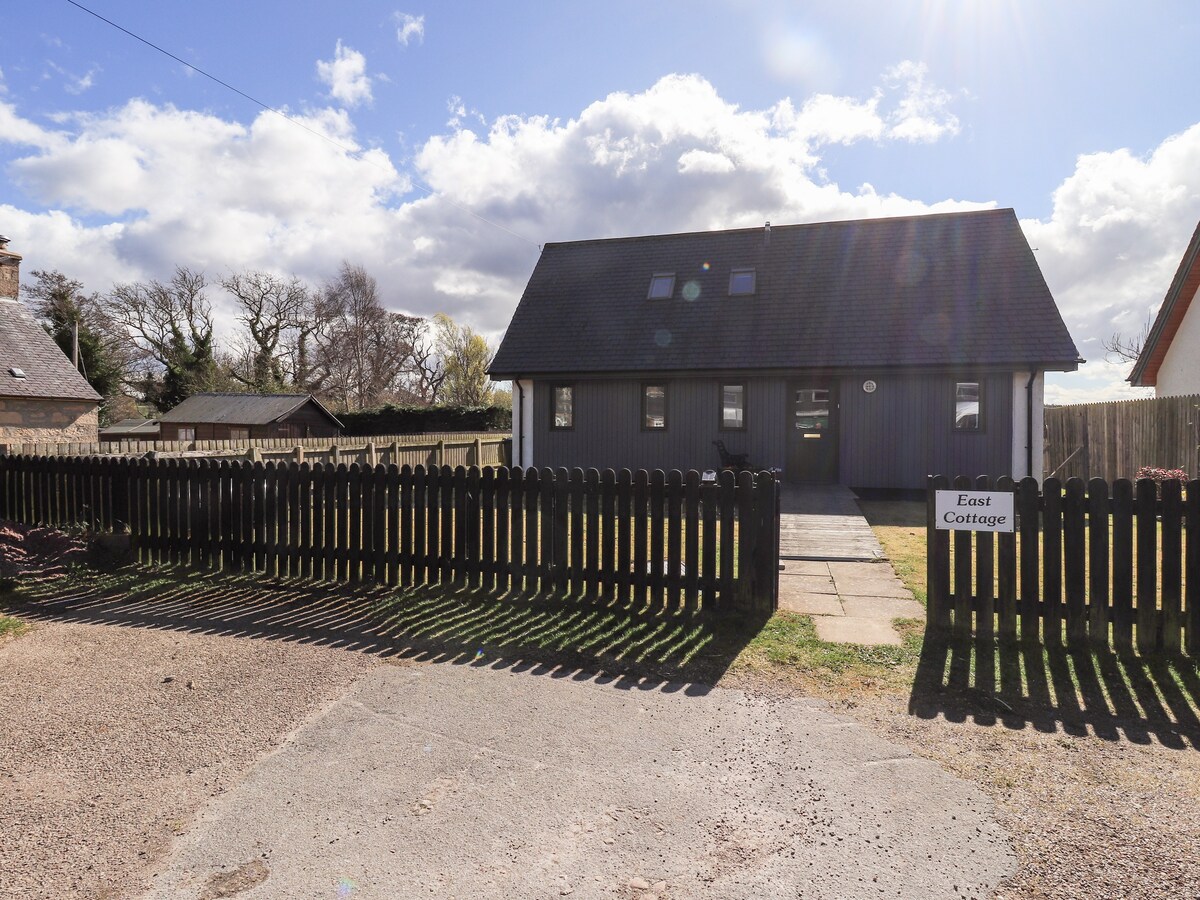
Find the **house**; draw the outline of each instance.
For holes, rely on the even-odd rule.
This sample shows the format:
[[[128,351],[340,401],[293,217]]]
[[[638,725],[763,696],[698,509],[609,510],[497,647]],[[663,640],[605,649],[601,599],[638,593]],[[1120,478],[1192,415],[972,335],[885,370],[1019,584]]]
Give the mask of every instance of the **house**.
[[[1076,369],[1081,360],[1012,209],[546,244],[489,371],[493,379],[514,381],[514,458],[525,466],[672,469],[715,469],[717,439],[757,467],[779,467],[789,481],[836,482],[861,488],[920,489],[929,473],[1041,476],[1043,374]]]
[[[1200,303],[1195,302],[1200,289],[1200,224],[1197,225],[1128,380],[1134,385],[1154,387],[1156,396],[1200,394]]]
[[[124,441],[159,441],[160,429],[157,419],[127,418],[100,429],[99,438],[102,443],[114,443]]]
[[[312,437],[332,437],[340,435],[342,423],[311,394],[271,394],[201,393],[189,397],[159,418],[160,441],[276,439],[298,439]]]
[[[96,442],[98,434],[98,407],[102,399],[75,367],[45,330],[18,300],[20,255],[7,250],[8,239],[0,236],[0,444]]]

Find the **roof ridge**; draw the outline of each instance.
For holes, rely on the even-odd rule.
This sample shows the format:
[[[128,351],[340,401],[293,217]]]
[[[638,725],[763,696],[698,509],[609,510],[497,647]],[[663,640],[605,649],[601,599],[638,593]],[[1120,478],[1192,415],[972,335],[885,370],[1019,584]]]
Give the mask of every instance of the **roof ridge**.
[[[839,219],[771,225],[772,231],[805,229],[826,226],[861,225],[871,223],[892,223],[913,220],[927,220],[935,218],[966,217],[1012,213],[1015,218],[1015,207],[998,207],[984,209],[952,211],[933,213],[917,213],[895,216],[878,216],[850,219]],[[752,234],[762,232],[764,225],[733,228],[717,228],[678,232],[667,232],[609,237],[587,238],[576,240],[546,242],[543,247],[644,241],[657,238],[684,238],[714,235]]]

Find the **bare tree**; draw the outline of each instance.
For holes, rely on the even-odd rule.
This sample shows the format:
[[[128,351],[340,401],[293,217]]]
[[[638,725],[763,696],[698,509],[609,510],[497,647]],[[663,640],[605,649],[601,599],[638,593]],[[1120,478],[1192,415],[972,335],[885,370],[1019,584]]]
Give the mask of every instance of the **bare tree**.
[[[1149,313],[1140,331],[1135,335],[1130,337],[1120,332],[1114,332],[1111,337],[1102,342],[1108,361],[1113,362],[1133,363],[1137,361],[1148,338],[1153,324],[1153,317]]]
[[[279,390],[296,380],[297,356],[288,352],[288,337],[309,327],[309,290],[296,278],[286,279],[262,271],[250,271],[231,275],[220,283],[235,298],[239,307],[238,319],[246,329],[234,349],[228,370],[235,380],[257,392],[266,393]],[[299,358],[304,360],[306,335],[296,334],[300,343]]]
[[[362,267],[343,263],[338,277],[327,285],[314,305],[311,336],[315,348],[312,377],[320,381],[322,392],[340,409],[352,412],[404,397],[421,319],[386,310],[379,299],[377,282]]]
[[[448,315],[439,313],[434,318],[434,325],[437,337],[437,347],[444,370],[444,380],[441,386],[441,398],[444,403],[468,406],[486,406],[492,403],[492,388],[487,374],[494,352],[484,337],[476,332],[469,326],[456,324]]]
[[[446,371],[438,352],[436,342],[429,334],[430,327],[428,321],[423,320],[414,343],[412,354],[409,391],[411,401],[419,405],[433,405],[439,401],[441,390],[446,378]]]
[[[203,274],[180,266],[166,285],[155,280],[116,285],[107,300],[108,313],[112,319],[127,329],[148,364],[147,373],[152,376],[142,386],[148,398],[162,409],[168,409],[192,394],[219,386],[220,378],[214,356],[213,321],[211,307],[204,293],[207,284]]]

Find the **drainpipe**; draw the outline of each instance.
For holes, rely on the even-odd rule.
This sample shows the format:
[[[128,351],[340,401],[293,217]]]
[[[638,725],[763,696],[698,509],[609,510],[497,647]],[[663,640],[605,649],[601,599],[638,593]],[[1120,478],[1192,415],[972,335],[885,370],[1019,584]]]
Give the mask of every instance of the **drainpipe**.
[[[1027,439],[1026,452],[1026,468],[1027,476],[1031,476],[1033,468],[1033,447],[1032,434],[1034,419],[1032,404],[1033,396],[1033,387],[1037,372],[1036,368],[1031,368],[1026,387],[1026,435]]]
[[[517,388],[518,394],[517,437],[518,451],[516,464],[523,466],[524,460],[524,430],[523,426],[524,406],[524,393],[520,378],[514,379],[514,383]]]

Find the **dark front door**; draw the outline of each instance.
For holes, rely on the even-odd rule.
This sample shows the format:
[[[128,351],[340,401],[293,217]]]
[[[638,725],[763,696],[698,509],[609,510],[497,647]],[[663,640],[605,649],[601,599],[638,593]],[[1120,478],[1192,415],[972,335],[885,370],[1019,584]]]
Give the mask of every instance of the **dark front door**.
[[[790,382],[787,413],[788,453],[786,477],[790,482],[836,483],[838,479],[837,403],[836,388],[831,382],[815,380]]]

